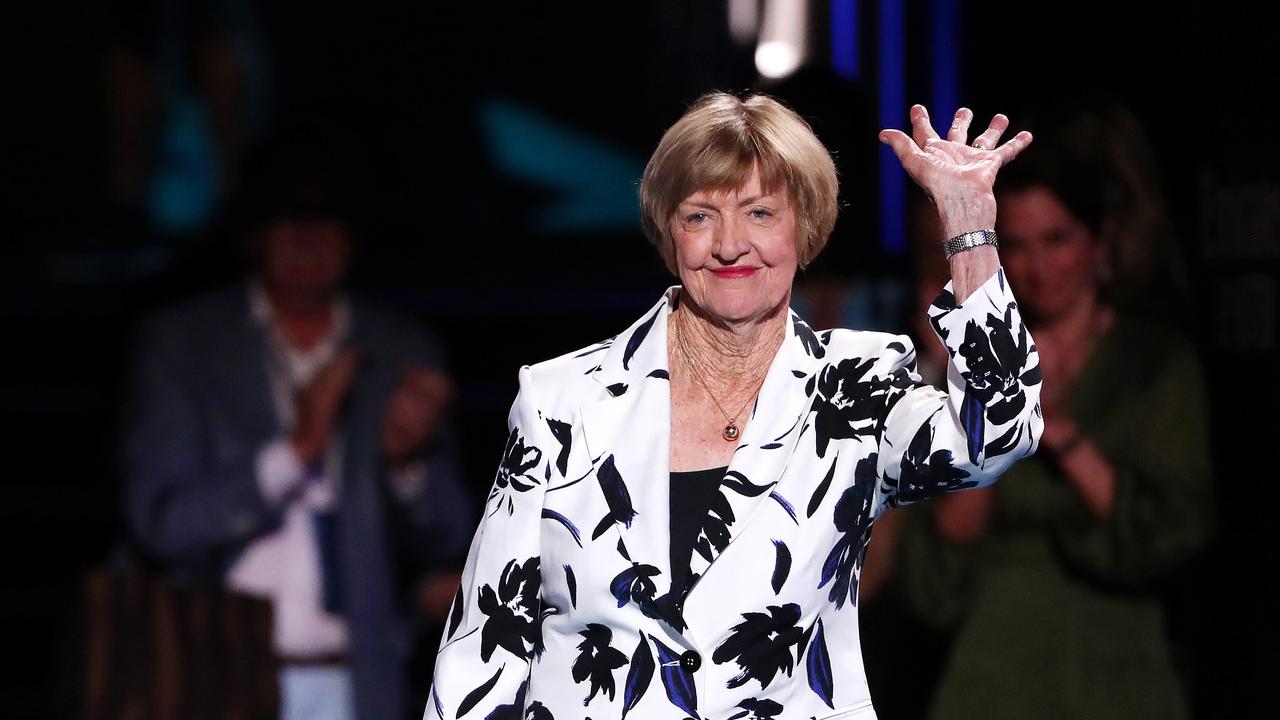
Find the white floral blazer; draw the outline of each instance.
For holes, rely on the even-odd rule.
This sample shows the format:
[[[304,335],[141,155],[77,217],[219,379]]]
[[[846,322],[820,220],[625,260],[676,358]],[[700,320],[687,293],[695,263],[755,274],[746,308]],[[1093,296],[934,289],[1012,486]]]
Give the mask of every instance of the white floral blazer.
[[[914,370],[915,351],[907,337],[841,329],[815,333],[795,313],[694,547],[691,589],[683,596],[669,590],[669,398],[667,320],[679,288],[671,288],[651,311],[614,339],[521,370],[505,453],[474,540],[440,648],[426,718],[543,720],[674,719],[874,718],[862,663],[856,607],[858,577],[873,521],[884,509],[945,492],[990,484],[1016,460],[1034,452],[1041,430],[1038,359],[1001,270],[959,306],[948,284],[928,313],[951,358],[946,393],[923,384]]]

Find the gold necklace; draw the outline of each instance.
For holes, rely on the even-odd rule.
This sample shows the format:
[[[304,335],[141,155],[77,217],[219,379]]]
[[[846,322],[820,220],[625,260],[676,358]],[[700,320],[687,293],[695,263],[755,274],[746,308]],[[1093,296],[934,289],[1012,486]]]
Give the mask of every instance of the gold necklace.
[[[685,361],[691,372],[726,420],[726,424],[722,432],[722,438],[728,442],[735,442],[740,437],[740,429],[737,423],[737,419],[749,404],[755,399],[763,385],[767,372],[745,402],[733,416],[729,415],[711,390],[693,361],[685,340],[682,327],[676,327],[676,343]]]

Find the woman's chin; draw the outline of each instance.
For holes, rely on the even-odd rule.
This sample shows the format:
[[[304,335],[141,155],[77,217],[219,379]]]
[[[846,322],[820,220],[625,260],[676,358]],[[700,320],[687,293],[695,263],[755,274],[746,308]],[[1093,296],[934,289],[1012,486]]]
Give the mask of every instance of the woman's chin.
[[[780,309],[785,310],[790,298],[789,287],[781,288],[760,281],[750,282],[737,281],[730,283],[717,280],[710,283],[690,283],[685,285],[686,298],[700,310],[700,314],[717,323],[732,324],[741,324],[773,317]]]
[[[759,296],[746,297],[712,298],[704,308],[708,315],[720,322],[728,324],[739,324],[764,319],[773,315],[782,303],[778,302],[769,302]]]

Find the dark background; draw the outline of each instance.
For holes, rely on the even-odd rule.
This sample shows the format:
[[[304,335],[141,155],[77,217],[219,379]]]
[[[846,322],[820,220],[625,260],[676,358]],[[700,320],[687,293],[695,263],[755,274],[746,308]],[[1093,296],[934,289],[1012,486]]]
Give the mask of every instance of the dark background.
[[[556,146],[543,146],[541,178],[513,169],[501,151],[504,122],[531,118],[608,157],[615,189],[584,203],[601,211],[625,202],[656,139],[690,102],[707,89],[765,88],[796,106],[840,157],[845,208],[834,243],[808,274],[851,278],[904,278],[908,259],[881,249],[877,185],[875,3],[861,2],[860,81],[840,83],[828,72],[826,3],[812,3],[815,45],[808,69],[783,85],[758,84],[751,52],[728,39],[722,1],[438,3],[366,0],[357,2],[249,4],[270,59],[263,128],[316,119],[337,127],[361,150],[365,210],[353,288],[405,307],[444,338],[459,389],[457,409],[468,479],[479,495],[491,480],[518,367],[615,334],[672,282],[639,232],[638,213],[575,224],[547,221],[547,209],[587,186],[557,186]],[[189,233],[162,233],[106,193],[110,160],[106,56],[121,45],[155,53],[157,2],[108,3],[34,2],[5,24],[4,262],[0,264],[0,320],[7,331],[0,400],[6,463],[0,505],[0,624],[7,669],[0,677],[0,717],[50,717],[71,691],[79,576],[104,560],[120,532],[120,474],[115,456],[122,389],[136,323],[154,308],[235,278],[243,263],[237,245],[217,222]],[[982,117],[1037,105],[1043,109],[1098,90],[1127,101],[1149,130],[1192,284],[1187,312],[1175,319],[1200,346],[1212,393],[1219,534],[1174,596],[1173,621],[1200,718],[1242,717],[1262,695],[1262,629],[1272,604],[1261,588],[1271,570],[1277,353],[1275,316],[1280,234],[1274,35],[1241,4],[1199,1],[1150,5],[1087,0],[1051,6],[1011,2],[958,2],[959,97]],[[928,102],[931,2],[906,2],[906,100]],[[567,154],[561,177],[572,177],[577,155]]]

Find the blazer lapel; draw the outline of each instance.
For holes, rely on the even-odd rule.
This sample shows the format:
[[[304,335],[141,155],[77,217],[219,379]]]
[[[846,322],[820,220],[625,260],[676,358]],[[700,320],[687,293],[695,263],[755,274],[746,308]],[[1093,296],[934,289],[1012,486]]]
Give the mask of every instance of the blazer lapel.
[[[668,316],[678,287],[669,289],[659,303],[613,341],[592,376],[608,392],[604,398],[581,406],[584,436],[600,489],[610,510],[592,529],[592,537],[597,539],[616,526],[620,534],[620,549],[634,564],[651,566],[657,572],[653,579],[659,590],[656,606],[645,610],[659,613],[678,629],[683,627],[680,599],[670,595],[670,392],[667,347]],[[720,549],[707,542],[691,556],[691,571],[696,579],[740,536],[766,503],[777,503],[780,510],[795,519],[794,504],[773,492],[805,429],[802,422],[813,393],[812,378],[825,351],[808,325],[791,312],[786,335],[768,373],[720,490],[732,508],[733,520],[727,526],[729,541]]]
[[[676,288],[670,288],[651,310],[616,338],[592,376],[608,391],[604,398],[581,406],[584,436],[594,466],[598,484],[610,510],[592,529],[592,538],[598,538],[616,525],[623,539],[620,548],[633,562],[650,565],[658,571],[655,582],[661,586],[669,586],[669,509],[670,399],[667,350],[667,319]]]
[[[810,380],[820,367],[825,350],[817,340],[816,334],[794,312],[790,312],[787,333],[768,371],[740,444],[736,450],[720,489],[732,512],[732,522],[727,522],[728,540],[720,549],[706,542],[691,557],[691,571],[699,577],[740,537],[766,504],[773,504],[793,522],[797,522],[793,500],[772,492],[794,454],[799,439],[806,429],[804,420],[811,403],[814,385]]]

